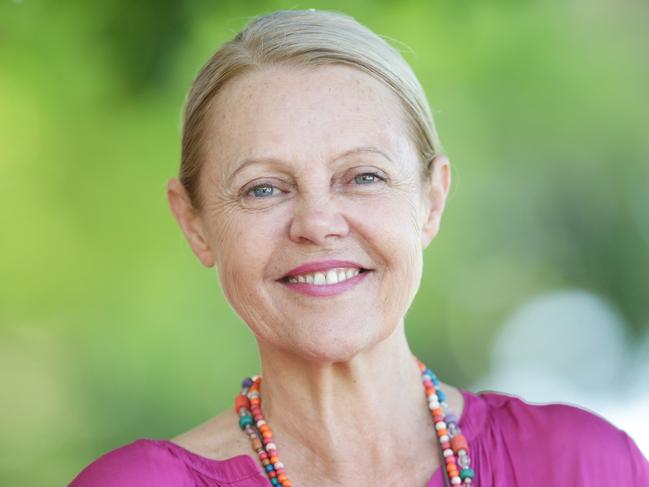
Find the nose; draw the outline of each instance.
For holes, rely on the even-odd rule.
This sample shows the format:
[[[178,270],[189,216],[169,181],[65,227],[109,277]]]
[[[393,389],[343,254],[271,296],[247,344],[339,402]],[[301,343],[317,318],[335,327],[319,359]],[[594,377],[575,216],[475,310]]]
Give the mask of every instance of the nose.
[[[289,231],[291,240],[297,243],[311,243],[320,246],[325,246],[330,243],[332,239],[344,237],[348,234],[349,230],[348,222],[329,194],[316,197],[304,194],[297,198]]]

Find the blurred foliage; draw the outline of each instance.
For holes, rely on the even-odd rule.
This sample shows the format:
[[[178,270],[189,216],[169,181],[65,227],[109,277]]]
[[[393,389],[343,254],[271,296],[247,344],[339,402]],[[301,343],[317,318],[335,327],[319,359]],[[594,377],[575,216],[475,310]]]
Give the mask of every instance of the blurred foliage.
[[[3,388],[0,422],[0,485],[61,485],[102,452],[140,437],[171,437],[229,406],[241,377],[258,369],[254,339],[221,296],[215,274],[203,268],[192,254],[166,205],[165,184],[178,167],[180,113],[185,94],[198,69],[219,44],[231,38],[252,16],[287,7],[342,10],[394,42],[414,68],[427,92],[442,139],[453,165],[453,186],[440,234],[427,251],[426,270],[419,295],[406,320],[414,351],[431,364],[445,381],[465,387],[489,366],[489,343],[511,309],[538,293],[555,288],[582,288],[604,297],[622,313],[632,337],[649,327],[647,300],[649,253],[647,108],[649,104],[649,67],[645,50],[649,6],[646,2],[526,1],[463,2],[451,1],[312,2],[304,5],[285,1],[218,2],[178,1],[46,2],[5,0],[0,5],[0,255],[0,366]]]

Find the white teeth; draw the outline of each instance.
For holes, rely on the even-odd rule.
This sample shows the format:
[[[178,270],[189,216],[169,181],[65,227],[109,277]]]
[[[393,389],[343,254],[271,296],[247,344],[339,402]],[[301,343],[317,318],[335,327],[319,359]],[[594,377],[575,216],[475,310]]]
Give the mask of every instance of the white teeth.
[[[304,283],[318,285],[329,285],[341,282],[351,278],[359,274],[360,270],[357,268],[338,268],[334,269],[330,269],[325,272],[318,272],[296,276],[293,276],[288,279],[288,283]]]
[[[338,283],[338,275],[336,270],[334,269],[330,269],[326,274],[326,283],[329,284],[334,284]]]
[[[326,279],[325,274],[321,272],[317,272],[314,276],[313,284],[317,285],[321,285],[326,284]]]

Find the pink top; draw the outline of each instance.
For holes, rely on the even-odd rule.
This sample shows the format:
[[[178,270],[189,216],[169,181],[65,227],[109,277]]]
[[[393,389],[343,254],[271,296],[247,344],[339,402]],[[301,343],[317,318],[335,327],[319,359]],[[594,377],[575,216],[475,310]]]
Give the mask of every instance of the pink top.
[[[629,436],[600,417],[577,407],[560,404],[532,405],[514,396],[491,392],[474,393],[461,389],[466,403],[459,424],[469,443],[472,466],[476,472],[475,487],[551,486],[609,487],[616,486],[649,487],[649,463]],[[224,460],[212,460],[193,453],[167,440],[140,439],[106,453],[87,466],[71,483],[71,487],[183,486],[271,487],[252,455],[240,455]],[[438,467],[425,487],[444,487],[442,472]]]

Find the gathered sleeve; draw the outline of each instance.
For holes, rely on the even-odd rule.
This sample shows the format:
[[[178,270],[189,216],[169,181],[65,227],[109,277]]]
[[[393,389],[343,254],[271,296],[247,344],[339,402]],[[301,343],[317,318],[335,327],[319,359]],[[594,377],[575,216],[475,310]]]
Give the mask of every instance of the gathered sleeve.
[[[70,483],[70,487],[115,487],[138,486],[144,487],[153,486],[175,486],[182,487],[192,485],[187,480],[187,469],[184,463],[174,456],[167,449],[155,447],[151,443],[141,440],[136,441],[113,450],[101,456],[84,468]]]

